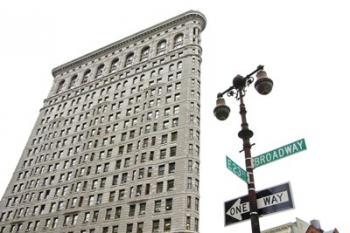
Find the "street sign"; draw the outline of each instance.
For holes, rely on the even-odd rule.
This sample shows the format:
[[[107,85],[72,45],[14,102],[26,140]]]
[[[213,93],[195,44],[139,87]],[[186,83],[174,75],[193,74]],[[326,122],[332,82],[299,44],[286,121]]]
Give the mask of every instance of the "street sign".
[[[261,216],[289,209],[294,208],[291,190],[288,182],[283,184],[266,189],[257,192],[257,200],[258,214]],[[225,208],[225,226],[226,226],[246,220],[250,218],[250,210],[249,199],[248,195],[225,202],[224,206]]]
[[[299,140],[283,146],[255,157],[253,157],[253,160],[254,168],[256,168],[269,163],[286,157],[299,152],[306,150],[306,146],[305,139],[301,139]]]
[[[229,170],[240,178],[245,182],[247,182],[248,178],[247,176],[247,172],[232,160],[227,156],[226,157],[226,165]]]

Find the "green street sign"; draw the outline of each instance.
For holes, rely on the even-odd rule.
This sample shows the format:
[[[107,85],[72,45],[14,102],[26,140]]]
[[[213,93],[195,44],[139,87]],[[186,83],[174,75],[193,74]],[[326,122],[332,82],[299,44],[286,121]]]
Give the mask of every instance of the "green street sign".
[[[247,176],[247,172],[233,161],[227,156],[226,157],[226,165],[229,170],[240,178],[245,182],[247,182],[248,178]]]
[[[306,150],[306,146],[305,139],[301,139],[299,140],[283,146],[255,157],[253,159],[254,168],[256,168],[269,163],[286,157],[299,152]]]

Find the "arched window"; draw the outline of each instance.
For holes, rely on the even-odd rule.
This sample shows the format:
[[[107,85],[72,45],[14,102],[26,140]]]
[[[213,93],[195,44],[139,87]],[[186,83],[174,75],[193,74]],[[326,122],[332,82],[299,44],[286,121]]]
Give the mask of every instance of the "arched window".
[[[112,72],[116,71],[116,70],[118,66],[119,58],[114,58],[116,59],[113,59],[111,63],[110,72]]]
[[[133,52],[129,53],[126,57],[125,62],[125,67],[131,66],[133,62],[134,57],[134,53]]]
[[[58,85],[58,86],[56,90],[56,94],[62,91],[64,83],[65,83],[65,80],[61,80]]]
[[[174,48],[178,48],[182,46],[183,44],[183,34],[181,33],[177,35],[174,37]]]
[[[150,76],[153,77],[157,76],[156,75],[156,71],[154,70],[152,71]]]
[[[82,79],[81,84],[83,84],[87,83],[91,72],[91,70],[89,69],[85,71]]]
[[[150,47],[148,46],[144,47],[141,51],[141,56],[140,60],[143,61],[147,60],[149,56],[150,51]]]
[[[95,78],[98,78],[102,76],[104,67],[104,64],[100,64],[97,69],[96,71],[96,75]]]
[[[182,69],[182,61],[179,61],[177,64],[177,69]]]
[[[166,47],[166,40],[160,40],[162,41],[158,42],[157,47],[157,55],[160,55],[165,53]]]
[[[77,75],[76,74],[71,78],[68,88],[69,89],[75,85],[77,79]]]

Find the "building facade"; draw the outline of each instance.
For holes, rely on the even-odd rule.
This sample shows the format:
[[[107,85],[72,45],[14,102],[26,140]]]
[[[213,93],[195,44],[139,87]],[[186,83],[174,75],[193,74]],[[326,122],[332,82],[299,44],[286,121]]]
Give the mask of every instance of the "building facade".
[[[321,226],[319,221],[318,220],[314,220],[310,221],[310,223],[304,221],[296,217],[296,221],[291,223],[284,224],[264,231],[261,233],[339,233],[339,232],[336,228],[332,230],[328,231],[321,230]]]
[[[186,232],[199,232],[199,203],[200,97],[200,70],[201,58],[200,35],[206,24],[206,19],[200,12],[189,11],[99,49],[53,69],[53,85],[46,99],[12,178],[0,203],[0,233],[19,232],[99,233]]]

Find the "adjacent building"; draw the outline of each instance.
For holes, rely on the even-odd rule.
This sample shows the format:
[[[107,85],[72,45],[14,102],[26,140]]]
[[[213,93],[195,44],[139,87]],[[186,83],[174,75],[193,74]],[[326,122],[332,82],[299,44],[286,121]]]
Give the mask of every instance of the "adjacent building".
[[[200,35],[206,24],[206,19],[200,12],[189,11],[99,49],[53,69],[53,85],[44,103],[12,178],[0,203],[0,233],[19,232],[99,233],[186,232],[198,232],[199,228],[200,96],[200,70],[201,58]]]
[[[291,223],[284,224],[264,231],[261,233],[339,233],[339,232],[336,228],[332,230],[328,231],[321,230],[321,226],[319,221],[317,220],[313,220],[309,223],[306,222],[296,217],[296,221]]]

